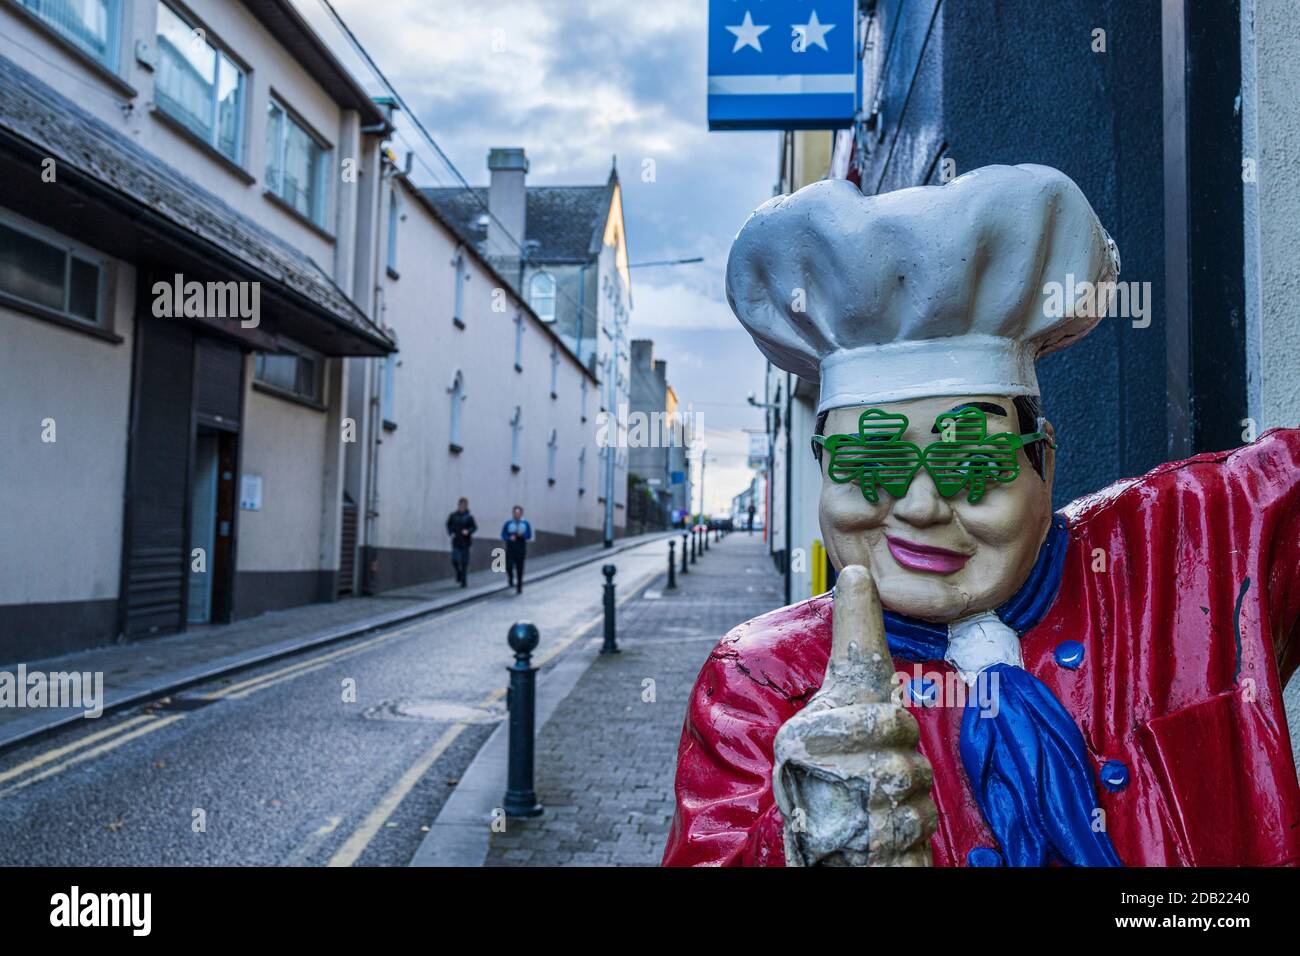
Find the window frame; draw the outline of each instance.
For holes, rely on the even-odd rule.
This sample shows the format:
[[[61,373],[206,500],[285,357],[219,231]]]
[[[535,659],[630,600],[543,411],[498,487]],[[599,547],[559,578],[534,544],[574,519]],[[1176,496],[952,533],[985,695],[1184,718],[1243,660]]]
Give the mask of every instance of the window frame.
[[[523,353],[523,339],[525,327],[524,315],[522,311],[517,311],[514,318],[515,329],[514,346],[514,368],[517,373],[522,373],[523,369],[522,363]]]
[[[156,0],[155,8],[166,7],[178,20],[192,31],[202,31],[204,44],[213,51],[216,64],[211,104],[212,112],[212,127],[211,138],[206,138],[189,125],[186,118],[165,108],[163,98],[170,101],[171,97],[160,93],[158,83],[155,78],[154,103],[159,113],[170,122],[229,162],[243,170],[245,164],[249,103],[250,70],[242,60],[234,55],[230,48],[217,40],[203,22],[167,0]],[[229,64],[239,76],[238,116],[235,124],[236,136],[233,154],[226,153],[220,146],[220,80],[223,61]],[[155,48],[161,49],[158,41],[160,28],[156,16],[154,30]]]
[[[25,236],[30,240],[61,251],[64,257],[63,278],[63,308],[57,309],[0,288],[0,305],[91,332],[112,334],[111,312],[108,308],[110,263],[106,256],[93,252],[83,245],[51,229],[34,224],[0,209],[0,225]],[[95,313],[93,322],[68,310],[71,293],[71,271],[74,258],[93,266],[97,270]]]
[[[534,274],[529,281],[529,306],[541,322],[552,326],[557,320],[558,282],[553,274],[545,269]],[[540,279],[549,282],[549,292],[543,295],[538,295],[536,291]],[[550,303],[549,311],[544,311],[538,307],[538,302],[544,300]]]
[[[123,41],[124,25],[127,7],[125,0],[107,0],[114,9],[109,17],[109,35],[103,59],[79,42],[55,22],[45,17],[27,0],[12,0],[14,6],[50,35],[65,44],[88,62],[105,71],[119,84],[134,91],[119,73]]]
[[[511,462],[510,467],[512,472],[517,473],[521,470],[520,455],[521,446],[520,435],[522,428],[522,405],[516,405],[510,420],[511,432]]]
[[[267,157],[264,179],[266,193],[282,206],[314,228],[328,235],[327,226],[332,198],[331,182],[333,178],[329,175],[330,159],[333,152],[333,145],[317,132],[272,89],[267,101],[267,122],[269,128],[271,112],[279,109],[283,120],[276,150],[276,177],[272,177],[271,156]],[[284,167],[290,122],[312,141],[320,151],[321,160],[315,185],[319,190],[318,204],[319,208],[318,215],[304,213],[283,195],[284,181]]]
[[[324,395],[325,364],[327,357],[304,346],[294,345],[283,346],[280,352],[257,352],[254,359],[253,380],[254,386],[260,390],[321,410],[325,408]],[[266,358],[293,357],[297,359],[311,361],[313,370],[312,379],[314,394],[309,395],[301,391],[297,387],[289,388],[275,382],[268,381],[261,376]]]
[[[388,210],[386,262],[386,270],[389,276],[395,279],[399,277],[397,258],[398,230],[400,204],[396,185],[390,183]]]
[[[467,327],[463,317],[464,299],[464,286],[467,278],[465,266],[466,262],[465,247],[462,245],[457,247],[456,252],[451,262],[454,272],[453,324],[459,329],[463,330]]]
[[[399,352],[389,352],[384,356],[383,373],[383,382],[381,392],[381,419],[382,427],[388,431],[396,430],[395,401],[395,385],[396,371],[400,363]]]
[[[467,397],[465,391],[465,377],[461,369],[456,369],[453,375],[452,381],[447,390],[451,397],[449,439],[449,450],[456,455],[464,449],[461,440],[461,427],[462,421],[461,406]]]

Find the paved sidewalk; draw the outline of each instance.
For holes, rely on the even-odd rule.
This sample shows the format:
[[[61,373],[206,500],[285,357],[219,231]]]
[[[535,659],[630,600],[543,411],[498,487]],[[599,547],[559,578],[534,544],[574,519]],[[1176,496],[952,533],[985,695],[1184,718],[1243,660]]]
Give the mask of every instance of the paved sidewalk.
[[[471,574],[469,588],[458,588],[452,579],[418,585],[372,597],[359,597],[271,612],[223,626],[195,627],[181,634],[91,649],[55,657],[24,662],[28,671],[103,673],[105,709],[112,709],[147,700],[217,676],[311,648],[391,626],[506,590],[505,574],[483,571]],[[83,718],[81,710],[0,708],[0,750]],[[650,534],[619,540],[612,550],[598,545],[558,552],[529,561],[528,582],[536,582],[656,539],[663,534]],[[0,669],[14,671],[16,663],[0,662]]]
[[[486,866],[621,865],[658,865],[672,818],[675,757],[689,692],[710,649],[731,627],[782,604],[782,583],[759,537],[736,531],[711,547],[679,582],[677,591],[662,591],[663,580],[625,608],[619,622],[620,655],[596,657],[537,736],[536,790],[546,812],[536,819],[509,821],[506,832],[492,834]]]

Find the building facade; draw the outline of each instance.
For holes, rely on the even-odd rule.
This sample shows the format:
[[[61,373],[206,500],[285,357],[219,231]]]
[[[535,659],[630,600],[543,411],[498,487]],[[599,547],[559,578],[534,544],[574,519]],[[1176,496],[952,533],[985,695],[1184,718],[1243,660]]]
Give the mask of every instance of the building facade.
[[[692,438],[689,415],[680,409],[677,394],[667,380],[667,362],[654,359],[653,340],[639,339],[631,342],[630,379],[630,402],[620,413],[625,417],[629,460],[629,502],[635,488],[642,499],[640,520],[634,524],[645,529],[663,529],[679,522],[691,503],[688,455]],[[636,519],[637,508],[634,503],[629,507]]]
[[[631,292],[617,174],[603,186],[524,190],[522,149],[494,158],[492,207],[526,196],[532,257],[481,246],[449,197],[418,188],[390,150],[393,103],[369,97],[287,0],[96,0],[82,4],[0,0],[0,405],[0,479],[11,494],[0,513],[0,662],[220,625],[269,611],[433,580],[450,573],[445,518],[461,495],[469,497],[482,529],[474,567],[487,566],[497,530],[513,505],[522,505],[536,528],[535,553],[614,539],[626,527],[627,437],[601,421],[627,400]]]
[[[628,459],[626,436],[616,410],[630,401],[629,328],[632,311],[632,293],[621,187],[615,167],[604,184],[587,186],[528,186],[526,180],[529,164],[523,148],[492,149],[488,156],[489,187],[468,189],[450,187],[424,189],[424,195],[453,226],[467,247],[477,248],[542,321],[552,326],[558,338],[600,382],[588,399],[596,409],[600,447],[598,500],[605,508],[603,539],[610,542],[625,532]]]
[[[349,356],[384,355],[394,343],[373,321],[365,255],[378,194],[377,155],[388,125],[384,116],[286,2],[103,2],[75,5],[3,0],[0,4],[0,334],[0,379],[5,415],[4,484],[13,494],[0,522],[5,572],[0,578],[0,657],[8,659],[166,633],[334,596],[340,584],[343,446],[352,438],[344,407]]]
[[[488,568],[499,529],[516,504],[523,507],[534,528],[533,555],[602,541],[604,515],[597,435],[599,380],[476,245],[466,243],[440,207],[389,160],[385,174],[384,270],[380,279],[379,319],[394,338],[400,351],[368,363],[376,410],[370,473],[356,475],[356,491],[374,517],[362,540],[365,590],[381,591],[451,575],[450,542],[443,525],[460,496],[467,497],[480,529],[470,568]]]

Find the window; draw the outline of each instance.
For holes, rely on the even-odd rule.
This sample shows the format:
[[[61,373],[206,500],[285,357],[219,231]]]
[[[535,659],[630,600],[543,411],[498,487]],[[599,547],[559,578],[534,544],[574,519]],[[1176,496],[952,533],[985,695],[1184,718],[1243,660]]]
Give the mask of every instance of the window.
[[[19,4],[80,50],[109,69],[116,70],[117,49],[121,17],[121,0],[18,0]]]
[[[547,476],[548,484],[553,486],[556,482],[556,475],[558,444],[558,435],[557,430],[553,428],[550,432],[548,443],[548,453]]]
[[[398,364],[397,353],[390,353],[385,356],[383,385],[381,400],[381,417],[385,426],[390,426],[395,422],[394,405],[395,374]]]
[[[387,268],[390,274],[397,276],[397,250],[399,207],[396,187],[392,186],[389,195],[387,250]]]
[[[320,397],[320,357],[305,351],[295,353],[258,354],[255,367],[255,380],[274,389],[285,392],[316,403]]]
[[[457,453],[463,449],[461,434],[461,407],[466,397],[464,389],[464,380],[462,372],[457,370],[454,375],[452,383],[448,390],[450,397],[450,448],[453,453]]]
[[[464,252],[463,248],[458,248],[455,257],[452,261],[452,265],[455,271],[454,286],[453,322],[459,328],[465,328],[462,311],[463,307],[465,272],[464,274]]]
[[[543,322],[552,323],[556,320],[556,302],[557,284],[555,278],[550,273],[542,272],[533,276],[530,282],[529,300],[533,310]]]
[[[520,460],[520,446],[521,418],[522,406],[515,406],[511,419],[511,470],[517,472],[521,469]]]
[[[206,40],[204,31],[194,28],[164,3],[158,4],[158,62],[155,95],[158,108],[234,162],[240,162],[242,155],[242,133],[244,113],[244,74],[230,59]]]
[[[103,271],[100,263],[75,251],[69,246],[49,241],[0,222],[0,296],[24,304],[36,306],[60,316],[95,325],[102,325]]]
[[[524,325],[523,313],[516,313],[514,320],[515,325],[514,366],[517,372],[522,372],[522,356]]]
[[[267,184],[269,191],[316,225],[323,226],[325,218],[326,171],[328,150],[278,103],[273,100],[268,107],[267,140]]]

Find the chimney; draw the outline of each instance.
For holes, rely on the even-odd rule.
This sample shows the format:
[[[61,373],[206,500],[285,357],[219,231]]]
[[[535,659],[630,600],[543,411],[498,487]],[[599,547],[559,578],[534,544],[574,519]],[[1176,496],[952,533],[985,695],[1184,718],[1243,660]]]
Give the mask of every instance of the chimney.
[[[488,164],[490,175],[488,204],[492,219],[488,226],[486,255],[496,262],[519,262],[525,238],[526,216],[526,195],[525,180],[529,165],[523,148],[494,148],[489,151]]]

